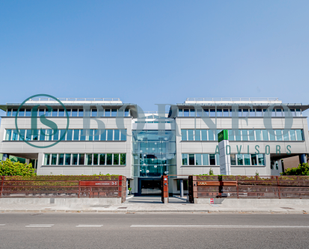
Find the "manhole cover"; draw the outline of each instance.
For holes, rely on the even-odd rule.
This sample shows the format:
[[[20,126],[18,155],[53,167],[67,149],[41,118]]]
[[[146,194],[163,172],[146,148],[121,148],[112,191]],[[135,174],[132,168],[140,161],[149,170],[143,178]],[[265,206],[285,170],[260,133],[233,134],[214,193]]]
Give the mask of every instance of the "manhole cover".
[[[283,209],[293,209],[295,208],[285,207],[280,207]]]

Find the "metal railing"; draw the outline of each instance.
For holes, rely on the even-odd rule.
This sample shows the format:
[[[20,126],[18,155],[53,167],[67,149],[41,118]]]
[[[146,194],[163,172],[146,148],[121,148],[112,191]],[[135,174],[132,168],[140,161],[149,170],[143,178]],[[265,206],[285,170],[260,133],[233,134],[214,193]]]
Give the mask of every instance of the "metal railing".
[[[188,98],[187,97],[186,102],[190,101],[188,102],[216,102],[214,101],[221,102],[219,101],[226,102],[265,102],[269,102],[278,101],[280,100],[276,97],[227,97],[219,98],[221,97],[215,98],[202,98],[196,97],[198,98]]]
[[[56,98],[59,100],[63,102],[121,102],[120,98]],[[46,97],[38,97],[30,99],[26,102],[55,102],[55,99]]]

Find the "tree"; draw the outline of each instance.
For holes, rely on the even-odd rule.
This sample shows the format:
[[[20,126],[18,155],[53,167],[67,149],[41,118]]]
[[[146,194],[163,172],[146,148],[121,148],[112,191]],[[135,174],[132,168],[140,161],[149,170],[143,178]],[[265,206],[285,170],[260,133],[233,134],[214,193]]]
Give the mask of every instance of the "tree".
[[[295,168],[288,168],[284,173],[283,171],[282,175],[309,175],[309,167],[308,163],[301,163],[303,164],[299,164],[299,166]]]
[[[36,169],[32,168],[32,164],[25,164],[18,162],[13,162],[9,159],[6,159],[6,161],[1,161],[0,164],[0,176],[32,176],[36,175],[35,170]]]

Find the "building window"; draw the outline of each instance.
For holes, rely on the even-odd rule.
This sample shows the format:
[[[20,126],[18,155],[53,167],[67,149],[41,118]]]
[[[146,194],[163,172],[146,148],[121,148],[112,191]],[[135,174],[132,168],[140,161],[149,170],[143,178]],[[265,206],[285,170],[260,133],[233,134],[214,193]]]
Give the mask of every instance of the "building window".
[[[188,160],[187,157],[188,159],[188,154],[182,154],[182,165],[188,165]]]
[[[108,165],[112,165],[112,154],[107,154],[106,164]]]
[[[216,159],[215,155],[216,154],[211,154],[209,155],[210,161],[210,165],[216,165],[216,162],[215,157]]]
[[[105,165],[105,154],[100,154],[100,163],[98,164],[102,165]]]
[[[194,154],[189,154],[189,165],[195,165],[194,156]]]
[[[120,165],[126,165],[126,155],[127,154],[124,153],[120,154]]]

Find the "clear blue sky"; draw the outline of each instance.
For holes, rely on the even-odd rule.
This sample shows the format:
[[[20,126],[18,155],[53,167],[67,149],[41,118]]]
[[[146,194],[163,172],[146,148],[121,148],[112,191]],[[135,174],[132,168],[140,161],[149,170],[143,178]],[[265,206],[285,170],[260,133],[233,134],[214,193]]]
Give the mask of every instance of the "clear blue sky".
[[[0,69],[1,103],[21,102],[32,94],[45,93],[60,97],[119,97],[123,102],[139,104],[146,112],[156,110],[156,103],[181,103],[188,97],[278,97],[284,101],[308,104],[309,84],[309,1],[260,0],[228,1],[203,0],[199,1],[166,1],[160,0],[124,1],[46,1],[4,1],[0,2]]]

